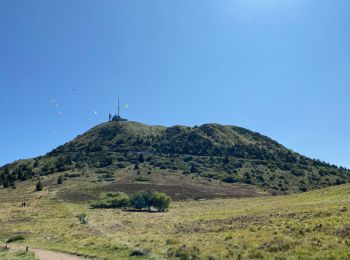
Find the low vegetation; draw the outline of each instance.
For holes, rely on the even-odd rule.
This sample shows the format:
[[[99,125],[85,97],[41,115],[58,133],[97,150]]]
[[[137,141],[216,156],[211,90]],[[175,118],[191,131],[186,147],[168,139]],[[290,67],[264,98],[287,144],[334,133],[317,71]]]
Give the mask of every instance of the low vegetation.
[[[87,224],[88,222],[88,218],[86,213],[81,213],[77,215],[77,217],[79,220],[80,224]]]
[[[37,259],[34,254],[35,253],[30,252],[20,251],[11,251],[5,247],[0,247],[0,259],[9,260],[37,260]]]
[[[10,243],[23,240],[25,239],[23,235],[14,235],[10,237],[6,240],[6,243]]]

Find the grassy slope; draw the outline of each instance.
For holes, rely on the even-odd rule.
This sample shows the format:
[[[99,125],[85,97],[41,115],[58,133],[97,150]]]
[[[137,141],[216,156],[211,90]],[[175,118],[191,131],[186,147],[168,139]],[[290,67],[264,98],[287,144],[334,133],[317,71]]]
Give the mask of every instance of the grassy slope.
[[[130,257],[130,252],[136,249],[150,251],[150,257],[160,259],[172,256],[186,256],[195,255],[204,260],[210,256],[216,259],[235,258],[239,256],[243,259],[285,257],[289,259],[326,259],[350,259],[350,185],[345,185],[323,189],[301,194],[288,196],[233,199],[223,199],[196,201],[174,202],[168,213],[125,212],[120,210],[91,210],[87,202],[69,203],[56,198],[60,187],[53,185],[41,192],[32,192],[36,181],[27,181],[19,184],[16,190],[8,189],[0,189],[0,202],[2,206],[0,213],[0,240],[5,241],[10,235],[21,234],[26,238],[23,243],[35,246],[108,259],[125,259]],[[89,219],[88,225],[81,225],[76,217],[77,213],[87,212]],[[76,189],[79,182],[67,181],[62,188]],[[30,206],[26,208],[19,208],[21,200],[29,201]],[[46,182],[50,183],[50,179],[58,176],[49,176]]]
[[[35,260],[38,258],[35,258],[34,254],[30,252],[20,251],[14,252],[2,247],[0,247],[0,259],[7,260]]]

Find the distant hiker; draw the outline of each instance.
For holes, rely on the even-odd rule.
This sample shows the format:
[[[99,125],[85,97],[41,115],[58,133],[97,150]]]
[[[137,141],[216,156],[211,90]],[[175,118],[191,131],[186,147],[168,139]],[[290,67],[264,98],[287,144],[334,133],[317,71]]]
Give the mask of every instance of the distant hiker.
[[[30,251],[29,250],[29,247],[27,245],[26,247],[26,252]]]

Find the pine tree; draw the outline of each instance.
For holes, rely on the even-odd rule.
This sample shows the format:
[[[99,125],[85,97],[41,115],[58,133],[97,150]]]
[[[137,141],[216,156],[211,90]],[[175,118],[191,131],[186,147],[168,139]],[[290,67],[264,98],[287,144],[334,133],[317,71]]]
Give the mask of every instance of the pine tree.
[[[28,179],[28,176],[26,172],[22,174],[21,181],[24,181]]]
[[[63,179],[62,176],[59,176],[57,180],[57,184],[62,184],[63,183]]]
[[[138,159],[140,163],[143,163],[145,160],[143,154],[142,153],[140,154]]]
[[[36,190],[38,191],[42,191],[43,189],[43,185],[41,181],[39,179],[39,181],[36,185]]]
[[[8,188],[10,185],[10,184],[7,178],[5,178],[3,182],[3,186],[4,188]]]
[[[17,172],[17,178],[18,180],[22,180],[23,176],[23,174],[20,168],[19,168]]]
[[[7,166],[4,170],[4,175],[9,175],[10,173],[9,169]]]

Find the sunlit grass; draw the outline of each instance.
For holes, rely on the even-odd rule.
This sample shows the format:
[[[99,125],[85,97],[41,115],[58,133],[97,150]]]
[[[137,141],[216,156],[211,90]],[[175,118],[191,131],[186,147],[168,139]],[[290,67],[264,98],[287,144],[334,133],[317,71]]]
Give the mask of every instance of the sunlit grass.
[[[128,212],[116,209],[90,209],[88,203],[74,204],[57,200],[53,191],[35,202],[36,199],[46,192],[36,193],[24,187],[22,195],[30,197],[33,202],[29,207],[20,208],[21,194],[17,193],[17,202],[12,198],[9,203],[2,203],[0,214],[0,238],[3,242],[11,236],[20,235],[26,238],[20,243],[76,254],[99,257],[103,259],[119,259],[132,258],[131,254],[144,253],[143,258],[156,258],[197,257],[201,259],[223,259],[240,257],[244,259],[261,258],[269,259],[277,257],[291,259],[350,259],[350,228],[347,228],[350,223],[350,184],[291,196],[232,199],[223,199],[196,201],[174,202],[167,213]],[[76,216],[81,213],[87,213],[89,223],[81,224]],[[0,190],[3,202],[8,191]]]

